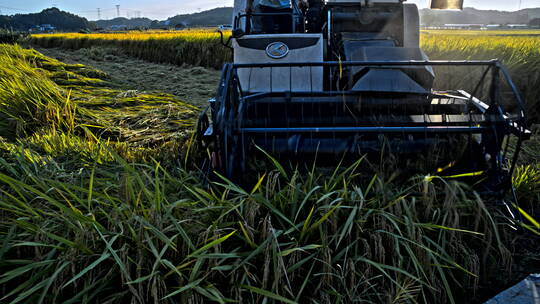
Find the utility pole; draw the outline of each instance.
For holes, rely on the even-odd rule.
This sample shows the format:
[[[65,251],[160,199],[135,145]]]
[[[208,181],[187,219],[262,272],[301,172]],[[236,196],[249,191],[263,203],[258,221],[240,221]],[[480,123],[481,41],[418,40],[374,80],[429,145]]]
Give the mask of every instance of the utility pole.
[[[120,17],[120,5],[116,5],[117,15],[117,17]]]
[[[97,8],[98,20],[101,20],[101,9],[99,8]]]
[[[521,10],[522,4],[522,0],[519,0],[519,6],[518,10]]]

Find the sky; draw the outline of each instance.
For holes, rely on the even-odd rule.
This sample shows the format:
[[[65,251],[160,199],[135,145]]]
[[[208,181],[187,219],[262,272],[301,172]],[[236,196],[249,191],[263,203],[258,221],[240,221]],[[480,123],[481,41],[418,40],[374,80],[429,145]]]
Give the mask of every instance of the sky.
[[[124,17],[132,17],[141,16],[150,18],[163,20],[174,15],[186,13],[191,13],[217,7],[232,6],[234,0],[0,0],[0,14],[9,14],[38,12],[46,8],[54,6],[66,11],[72,12],[92,20],[98,19],[98,8],[100,8],[101,19],[109,19],[117,16],[117,12],[116,5],[120,5],[120,15]],[[489,9],[513,11],[518,10],[521,1],[521,8],[540,7],[540,0],[465,0],[466,6],[481,9]],[[428,5],[429,0],[409,0],[409,2],[417,3],[422,8]]]

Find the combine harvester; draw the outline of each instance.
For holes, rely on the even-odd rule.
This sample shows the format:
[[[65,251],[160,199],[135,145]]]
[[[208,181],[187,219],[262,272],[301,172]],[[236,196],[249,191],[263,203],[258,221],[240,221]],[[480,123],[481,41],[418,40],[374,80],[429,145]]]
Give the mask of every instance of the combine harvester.
[[[441,175],[474,176],[486,181],[483,187],[502,195],[511,189],[511,178],[522,143],[532,135],[526,128],[524,103],[507,70],[497,61],[430,61],[420,48],[419,12],[417,6],[401,0],[295,0],[287,7],[273,9],[259,4],[266,2],[281,3],[288,1],[267,0],[235,0],[234,27],[231,38],[235,62],[224,66],[216,98],[211,100],[209,109],[202,114],[199,124],[199,135],[210,153],[212,169],[236,181],[247,169],[247,160],[259,148],[282,159],[307,159],[315,155],[320,159],[338,160],[347,155],[357,159],[365,154],[380,153],[385,149],[397,154],[426,155],[436,147],[438,151],[462,150],[439,164]],[[434,89],[435,70],[444,66],[482,69],[471,93],[458,88]],[[432,0],[431,9],[462,9],[463,0]],[[516,149],[508,149],[509,138],[515,136]],[[487,93],[481,97],[476,94],[485,89]],[[470,75],[455,75],[462,78]]]

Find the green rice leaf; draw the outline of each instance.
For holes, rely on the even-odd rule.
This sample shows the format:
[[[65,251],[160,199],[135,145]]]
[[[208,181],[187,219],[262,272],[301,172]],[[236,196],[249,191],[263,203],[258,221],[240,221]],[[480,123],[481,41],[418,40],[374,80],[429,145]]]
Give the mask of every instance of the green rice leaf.
[[[187,258],[188,259],[198,255],[203,252],[204,252],[209,249],[224,242],[236,233],[237,232],[236,230],[226,235],[213,241],[212,241],[198,249],[194,252],[190,254]]]
[[[65,284],[64,283],[63,288],[65,288],[69,285],[73,283],[86,274],[90,271],[95,268],[104,261],[110,258],[112,254],[106,253],[105,253],[101,256],[95,261],[85,268],[79,273],[75,276],[69,281]]]

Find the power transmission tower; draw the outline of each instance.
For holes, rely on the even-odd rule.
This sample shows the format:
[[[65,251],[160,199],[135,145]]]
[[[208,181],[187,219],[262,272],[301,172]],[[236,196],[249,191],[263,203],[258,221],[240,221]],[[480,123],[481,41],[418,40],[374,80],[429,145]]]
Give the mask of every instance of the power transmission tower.
[[[120,5],[116,5],[117,15],[117,17],[120,17]]]
[[[97,8],[98,20],[101,20],[101,9],[99,8]]]

